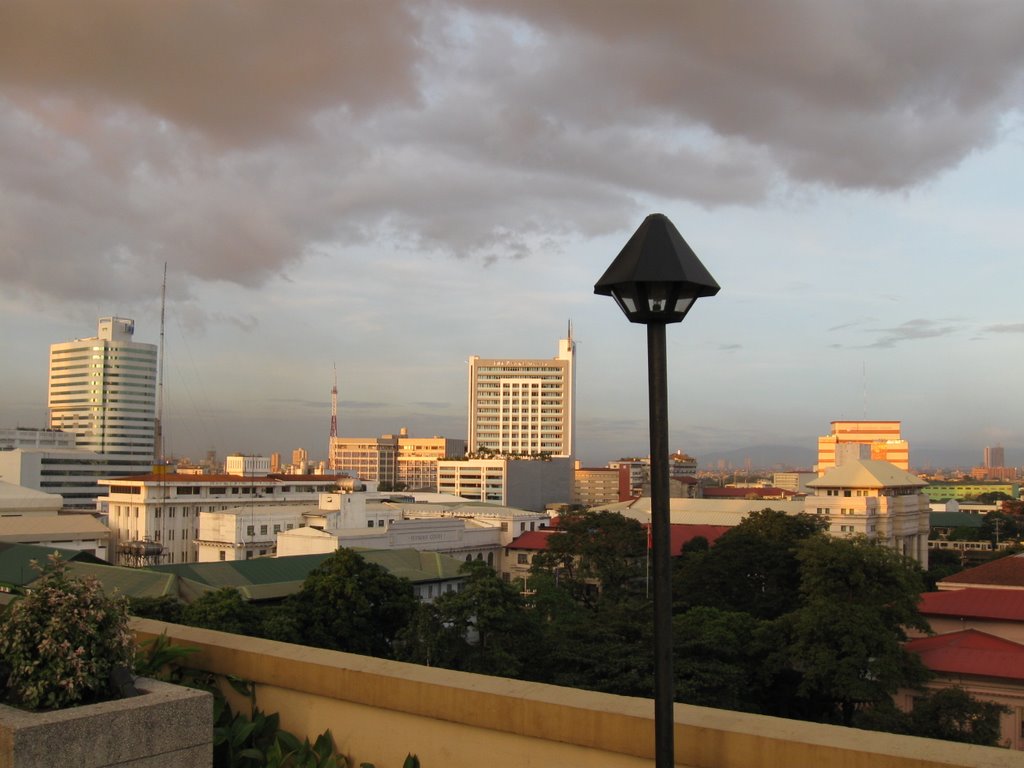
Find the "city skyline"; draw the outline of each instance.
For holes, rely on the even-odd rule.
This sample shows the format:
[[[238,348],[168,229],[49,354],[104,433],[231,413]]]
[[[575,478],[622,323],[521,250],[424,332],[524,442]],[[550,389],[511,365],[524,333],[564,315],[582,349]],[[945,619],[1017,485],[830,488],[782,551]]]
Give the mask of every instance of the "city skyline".
[[[1016,392],[1021,365],[1019,181],[1024,174],[1021,114],[1024,8],[999,3],[924,5],[789,3],[766,9],[663,4],[481,3],[402,4],[310,5],[305,15],[271,4],[249,3],[229,18],[214,3],[176,4],[157,14],[145,5],[11,2],[0,8],[0,356],[0,426],[45,426],[48,345],[90,335],[99,316],[133,317],[140,342],[158,343],[162,267],[168,265],[164,422],[167,453],[309,451],[326,457],[333,365],[338,364],[339,435],[368,436],[399,431],[465,439],[467,357],[543,358],[571,319],[577,344],[577,454],[588,466],[647,450],[645,337],[592,287],[648,212],[664,212],[723,288],[668,331],[670,446],[698,456],[762,443],[812,447],[834,419],[901,420],[912,453],[959,446],[979,464],[984,446],[1005,445],[1007,462],[1022,463],[1024,403]],[[37,15],[63,14],[65,25],[46,24]]]

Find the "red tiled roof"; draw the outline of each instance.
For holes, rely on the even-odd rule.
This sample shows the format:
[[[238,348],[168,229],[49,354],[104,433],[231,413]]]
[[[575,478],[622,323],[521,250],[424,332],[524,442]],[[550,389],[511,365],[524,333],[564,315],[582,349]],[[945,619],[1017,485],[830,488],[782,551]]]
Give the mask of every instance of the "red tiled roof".
[[[974,629],[909,640],[905,645],[907,651],[918,654],[925,666],[936,673],[982,676],[1024,681],[1024,646]]]
[[[1013,555],[1004,557],[941,579],[940,584],[967,584],[983,586],[987,585],[994,586],[1024,588],[1024,555]]]
[[[214,474],[206,474],[150,473],[140,475],[120,476],[109,478],[121,482],[159,482],[184,484],[206,483],[210,482],[231,483],[277,482],[281,483],[294,482],[316,482],[335,483],[348,478],[341,476],[319,475],[289,475],[275,474],[255,476],[250,475]]]
[[[705,498],[777,498],[796,495],[792,491],[771,487],[747,488],[719,487],[705,487],[702,492]]]
[[[556,530],[545,530],[527,531],[521,534],[512,541],[508,546],[509,549],[540,550],[546,550],[548,543],[548,537],[557,532]]]
[[[672,557],[682,555],[682,549],[685,544],[698,537],[704,537],[710,544],[714,544],[721,535],[730,530],[730,526],[695,524],[670,524],[670,531],[671,541],[670,545]]]
[[[955,590],[925,593],[920,596],[919,611],[926,616],[940,616],[958,618],[983,619],[1024,622],[1024,590],[967,588]]]

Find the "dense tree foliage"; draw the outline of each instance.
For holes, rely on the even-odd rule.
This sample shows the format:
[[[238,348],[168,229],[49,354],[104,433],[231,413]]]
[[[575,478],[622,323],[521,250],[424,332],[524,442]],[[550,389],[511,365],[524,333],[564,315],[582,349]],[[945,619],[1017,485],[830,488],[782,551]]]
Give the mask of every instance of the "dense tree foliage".
[[[817,518],[807,515],[791,515],[765,508],[748,516],[744,521],[721,536],[713,547],[702,553],[689,553],[678,562],[674,591],[677,610],[686,610],[694,606],[706,606],[745,613],[764,619],[776,618],[796,608],[798,604],[800,571],[796,555],[799,543],[820,533],[822,524]]]
[[[467,577],[460,591],[444,593],[431,604],[420,604],[409,630],[401,635],[399,658],[466,671],[513,677],[518,677],[529,673],[532,658],[539,648],[539,629],[531,614],[525,610],[523,599],[518,588],[504,581],[486,564],[476,561],[465,563],[462,568]]]
[[[979,701],[957,686],[924,692],[915,698],[913,711],[903,712],[890,702],[858,713],[854,719],[854,725],[862,729],[883,731],[988,746],[999,746],[1001,737],[1000,724],[1001,715],[1011,710],[994,703]]]
[[[822,719],[836,719],[849,726],[857,707],[889,700],[899,687],[919,685],[927,675],[918,657],[903,650],[907,627],[929,632],[929,627],[917,609],[918,598],[924,587],[922,572],[915,562],[886,547],[879,546],[863,538],[843,539],[818,536],[803,541],[799,549],[801,605],[784,620],[790,635],[791,666],[801,675],[798,695],[830,704]]]
[[[166,595],[158,597],[128,597],[128,603],[129,613],[134,616],[175,623],[182,623],[183,604],[175,597]]]
[[[647,540],[646,529],[638,522],[614,512],[571,511],[559,518],[558,531],[549,537],[547,551],[536,556],[533,565],[535,571],[557,574],[563,587],[569,589],[577,599],[594,604],[599,593],[614,599],[643,579]]]
[[[218,590],[209,592],[193,602],[185,606],[182,612],[182,621],[188,625],[245,635],[259,634],[260,618],[256,608],[241,596],[239,591],[232,587],[224,587]]]
[[[928,569],[925,574],[927,590],[934,591],[937,587],[938,581],[963,570],[962,556],[960,552],[952,550],[932,549],[929,553]]]
[[[410,582],[392,575],[383,567],[369,562],[350,549],[341,548],[308,575],[301,590],[289,601],[293,607],[298,633],[306,644],[356,653],[388,657],[392,655],[392,645],[397,635],[412,619],[417,604]]]

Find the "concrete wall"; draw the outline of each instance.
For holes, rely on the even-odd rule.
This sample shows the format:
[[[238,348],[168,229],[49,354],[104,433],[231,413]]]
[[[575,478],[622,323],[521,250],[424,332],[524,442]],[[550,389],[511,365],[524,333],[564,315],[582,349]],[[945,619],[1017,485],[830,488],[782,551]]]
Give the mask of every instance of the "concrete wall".
[[[282,727],[311,738],[330,727],[338,748],[357,764],[366,760],[381,768],[399,768],[408,752],[417,754],[425,768],[459,765],[485,765],[489,768],[543,768],[564,765],[585,765],[589,768],[649,768],[653,755],[653,703],[646,700],[443,670],[138,619],[133,627],[141,640],[166,631],[172,641],[200,649],[189,661],[196,667],[256,682],[256,703],[263,711],[280,713]],[[690,706],[675,705],[676,765],[697,768],[776,768],[834,766],[845,768],[947,768],[951,766],[1006,768],[1020,765],[1020,753]]]
[[[0,704],[0,766],[7,768],[53,768],[58,765],[83,768],[201,768],[212,764],[212,696],[206,692],[141,678],[136,683],[143,696],[47,712],[29,712]]]

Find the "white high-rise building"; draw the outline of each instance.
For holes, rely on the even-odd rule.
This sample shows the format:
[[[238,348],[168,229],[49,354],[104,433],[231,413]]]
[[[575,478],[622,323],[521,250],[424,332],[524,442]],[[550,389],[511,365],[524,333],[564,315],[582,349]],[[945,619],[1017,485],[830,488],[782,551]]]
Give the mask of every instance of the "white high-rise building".
[[[559,341],[558,355],[552,359],[483,359],[475,355],[469,357],[468,436],[468,452],[491,451],[500,454],[547,454],[557,457],[571,456],[574,451],[574,393],[575,345],[570,331],[566,338]]]
[[[132,341],[135,321],[117,317],[107,317],[99,319],[97,336],[50,345],[48,401],[51,428],[73,433],[78,447],[104,455],[111,455],[142,465],[150,465],[154,457],[155,414],[158,349],[156,345]]]

